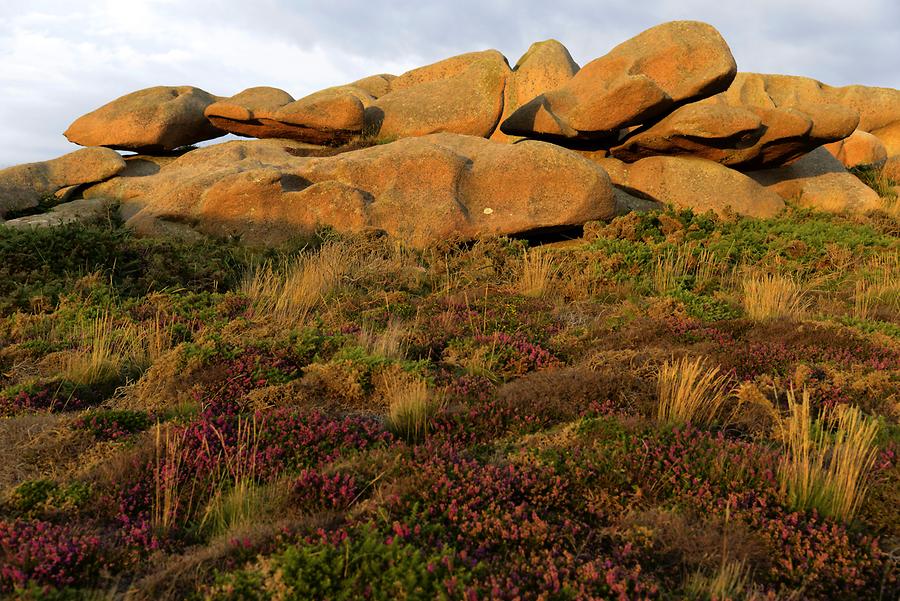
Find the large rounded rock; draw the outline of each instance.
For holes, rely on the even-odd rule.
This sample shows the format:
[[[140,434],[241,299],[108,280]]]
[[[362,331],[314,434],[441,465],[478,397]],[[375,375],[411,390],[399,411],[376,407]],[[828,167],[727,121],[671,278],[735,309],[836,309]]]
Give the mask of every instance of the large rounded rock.
[[[566,48],[559,42],[553,39],[532,44],[524,55],[519,59],[508,78],[504,93],[504,106],[500,122],[504,121],[520,106],[545,92],[562,86],[578,72],[579,68]],[[522,138],[515,136],[509,136],[497,128],[491,136],[494,141],[511,142]]]
[[[768,108],[746,105],[737,106],[703,101],[681,107],[656,124],[631,132],[620,145],[611,149],[611,155],[629,162],[656,155],[685,156],[696,156],[743,170],[757,169],[789,163],[826,142],[842,139],[851,133],[859,120],[854,110],[838,105],[810,105],[801,110],[797,108]]]
[[[445,132],[485,137],[490,136],[496,128],[503,109],[505,87],[510,70],[504,56],[494,49],[457,56],[410,71],[390,81],[390,92],[374,101],[366,111],[366,129],[383,141]]]
[[[63,134],[72,142],[84,146],[103,146],[116,149],[150,153],[170,150],[223,136],[225,132],[215,127],[204,115],[204,110],[218,98],[198,88],[188,86],[174,87],[160,86],[134,92],[119,98],[75,120]]]
[[[698,213],[712,211],[721,216],[732,214],[761,218],[769,218],[778,214],[785,206],[782,198],[777,194],[765,189],[746,175],[709,160],[691,157],[669,157],[660,156],[646,158],[627,166],[627,173],[616,185],[635,195],[682,209],[690,208]]]
[[[861,130],[856,130],[848,137],[839,141],[824,145],[825,149],[843,164],[846,168],[865,166],[879,166],[884,164],[888,156],[884,145],[879,138]]]
[[[298,157],[287,141],[273,140],[227,143],[190,152],[149,177],[116,179],[90,190],[86,195],[118,198],[132,214],[127,223],[143,234],[172,233],[191,236],[200,233],[221,236],[236,236],[252,244],[277,244],[294,236],[312,233],[318,226],[327,225],[345,233],[377,228],[413,246],[425,246],[436,241],[518,233],[539,229],[581,225],[586,221],[611,218],[616,208],[609,176],[595,164],[571,151],[546,143],[527,141],[512,146],[470,136],[435,134],[327,157]]]
[[[728,87],[736,73],[736,64],[728,46],[717,30],[708,24],[692,21],[677,21],[656,26],[617,46],[610,53],[587,64],[569,81],[554,90],[548,91],[520,107],[500,126],[506,134],[539,137],[595,139],[607,137],[624,127],[641,124],[657,118],[679,105],[723,91]]]
[[[126,167],[125,161],[116,151],[106,148],[85,148],[48,161],[20,165],[0,170],[0,217],[12,212],[37,208],[43,199],[56,193],[63,188],[105,180],[116,175]]]
[[[804,206],[831,212],[863,212],[880,208],[882,204],[878,194],[845,169],[843,165],[824,148],[819,148],[806,155],[791,165],[774,169],[758,171],[748,174],[757,182],[786,199],[793,200]]]

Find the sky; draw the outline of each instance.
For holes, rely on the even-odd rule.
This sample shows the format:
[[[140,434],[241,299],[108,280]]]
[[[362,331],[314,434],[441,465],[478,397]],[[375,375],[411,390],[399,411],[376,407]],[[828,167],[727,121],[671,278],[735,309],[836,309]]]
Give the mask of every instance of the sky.
[[[75,118],[129,92],[156,85],[193,85],[221,96],[230,96],[248,87],[264,85],[282,88],[297,98],[317,90],[378,73],[398,73],[460,53],[491,48],[500,49],[513,65],[532,42],[552,38],[562,41],[580,65],[608,52],[613,46],[661,22],[683,19],[703,20],[715,26],[729,43],[740,70],[810,76],[832,85],[860,84],[900,88],[900,1],[887,0],[457,0],[453,2],[346,0],[0,0],[0,167],[51,158],[78,149],[61,134]]]

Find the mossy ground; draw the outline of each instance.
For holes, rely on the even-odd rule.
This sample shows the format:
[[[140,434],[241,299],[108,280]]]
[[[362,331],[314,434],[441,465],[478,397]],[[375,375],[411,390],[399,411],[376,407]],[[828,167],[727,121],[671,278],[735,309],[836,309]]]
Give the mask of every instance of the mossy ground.
[[[900,221],[886,213],[844,218],[793,208],[774,220],[723,220],[676,211],[628,215],[608,224],[588,224],[583,242],[538,249],[553,259],[541,285],[521,287],[525,242],[505,239],[413,252],[378,237],[340,239],[326,234],[279,252],[253,252],[227,242],[194,243],[137,239],[114,223],[30,232],[0,231],[0,492],[0,592],[17,597],[84,598],[130,593],[140,598],[445,599],[720,598],[894,599],[900,591],[895,561],[900,545],[898,445],[900,432]],[[786,391],[808,389],[815,412],[850,403],[881,422],[877,457],[860,511],[850,520],[788,506],[776,480],[780,446],[776,422],[786,409]],[[336,244],[348,264],[295,323],[260,313],[243,276],[265,261],[286,265],[304,244]],[[656,423],[656,372],[664,360],[703,355],[732,379],[731,413],[706,426]],[[413,439],[394,434],[386,420],[396,382],[425,381],[435,400],[425,435]],[[792,278],[802,296],[802,310],[752,321],[742,280],[759,272]],[[124,351],[72,368],[97,348],[84,329],[106,315],[115,326],[107,335]],[[103,377],[88,384],[72,379],[90,369]]]

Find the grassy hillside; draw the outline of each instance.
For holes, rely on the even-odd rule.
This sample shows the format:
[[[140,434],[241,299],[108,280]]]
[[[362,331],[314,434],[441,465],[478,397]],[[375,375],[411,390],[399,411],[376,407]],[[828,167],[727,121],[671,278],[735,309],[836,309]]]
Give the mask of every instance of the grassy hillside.
[[[114,223],[27,232],[0,229],[0,593],[20,598],[97,599],[129,594],[148,599],[582,599],[895,599],[900,592],[895,560],[900,547],[900,466],[900,220],[888,212],[862,217],[832,216],[793,208],[775,220],[724,220],[682,212],[634,214],[586,226],[583,241],[529,248],[527,242],[503,239],[415,252],[378,237],[344,239],[327,232],[278,251],[250,251],[231,243],[139,240]]]

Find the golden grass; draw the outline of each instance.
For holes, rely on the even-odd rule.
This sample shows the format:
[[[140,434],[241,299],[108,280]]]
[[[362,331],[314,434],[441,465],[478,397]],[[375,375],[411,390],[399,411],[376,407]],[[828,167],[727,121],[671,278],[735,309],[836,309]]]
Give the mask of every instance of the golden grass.
[[[693,289],[701,290],[707,287],[713,282],[728,275],[729,271],[725,261],[720,258],[708,249],[702,249],[695,255],[689,247],[679,247],[658,258],[651,274],[651,284],[654,291],[659,294],[664,294],[678,289],[685,278],[693,275]]]
[[[517,283],[516,288],[521,295],[532,297],[543,297],[549,292],[552,281],[557,271],[552,258],[546,253],[531,248],[523,253],[519,267]]]
[[[184,454],[184,434],[174,432],[172,428],[163,426],[157,422],[155,435],[154,494],[151,518],[154,528],[165,532],[175,525],[176,520],[183,513],[189,514],[193,497],[192,491],[185,507],[185,501],[182,497],[181,482],[181,472],[183,468]]]
[[[804,390],[801,402],[797,402],[792,390],[788,394],[789,416],[780,424],[784,448],[778,471],[782,494],[789,505],[798,509],[815,508],[820,514],[848,520],[854,516],[865,496],[867,488],[866,479],[874,463],[877,450],[874,441],[879,427],[875,421],[864,416],[857,407],[839,406],[830,411],[824,412],[821,419],[815,421],[811,416],[808,390]]]
[[[892,253],[882,254],[869,258],[859,271],[859,278],[855,282],[852,297],[853,303],[852,316],[864,320],[870,318],[878,305],[900,311],[900,252],[896,251]]]
[[[406,329],[398,322],[390,321],[383,332],[377,333],[364,327],[358,335],[359,342],[368,354],[399,360],[405,359],[408,346]]]
[[[71,354],[65,365],[63,377],[74,383],[88,386],[117,377],[134,356],[139,344],[139,332],[132,326],[117,327],[112,317],[107,311],[92,320],[81,320],[79,325],[81,342],[79,350]]]
[[[743,599],[750,582],[748,567],[745,562],[732,560],[722,562],[714,574],[706,575],[699,571],[691,575],[686,584],[685,589],[691,599],[730,600]]]
[[[330,295],[340,284],[344,276],[353,269],[355,258],[346,246],[333,242],[327,242],[316,252],[303,252],[282,269],[278,269],[271,263],[267,263],[248,274],[242,285],[242,291],[251,301],[258,314],[265,319],[290,327],[304,322],[311,310]]]
[[[651,280],[653,288],[658,294],[664,294],[676,289],[684,276],[688,274],[688,265],[689,255],[679,250],[668,252],[665,256],[658,257],[652,273]]]
[[[774,274],[749,274],[744,276],[741,282],[742,296],[742,304],[749,317],[756,320],[762,320],[780,317],[789,317],[800,318],[805,314],[809,306],[807,295],[800,283],[793,277]]]
[[[200,521],[200,528],[214,535],[222,534],[234,528],[248,525],[265,512],[270,500],[274,500],[274,495],[257,484],[256,458],[259,448],[260,427],[254,416],[250,419],[238,419],[235,444],[229,445],[220,431],[213,426],[212,431],[218,439],[222,468],[220,473],[213,475],[218,482],[215,492],[207,503]],[[208,439],[203,439],[207,454],[211,453]]]
[[[724,406],[730,395],[729,377],[720,373],[719,367],[707,367],[705,358],[701,357],[692,360],[686,357],[679,360],[667,361],[659,368],[657,380],[658,401],[657,418],[660,423],[679,423],[710,424],[720,415]]]
[[[431,419],[437,411],[440,405],[429,390],[426,381],[418,378],[411,378],[397,377],[389,382],[385,382],[386,394],[389,407],[388,414],[388,426],[395,434],[404,438],[409,441],[420,441],[427,435]]]

